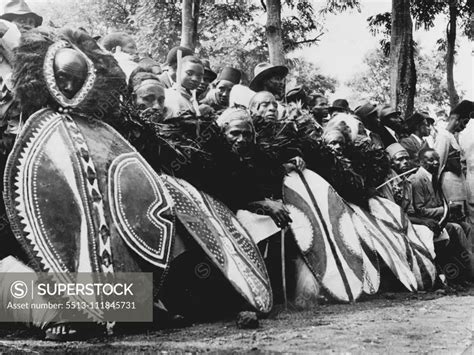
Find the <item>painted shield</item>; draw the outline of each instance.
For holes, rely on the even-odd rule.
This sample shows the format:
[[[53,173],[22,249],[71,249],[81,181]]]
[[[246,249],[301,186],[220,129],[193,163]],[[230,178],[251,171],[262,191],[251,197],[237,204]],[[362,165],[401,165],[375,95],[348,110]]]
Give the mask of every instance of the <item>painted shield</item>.
[[[362,246],[367,249],[376,252],[371,255],[371,259],[374,263],[378,263],[378,258],[384,262],[403,285],[410,291],[416,291],[418,287],[417,277],[414,272],[414,264],[415,260],[413,252],[401,228],[397,227],[392,219],[381,219],[355,205],[350,205],[355,213],[353,216],[353,222],[359,234]]]
[[[306,170],[302,173],[293,172],[284,180],[283,200],[294,216],[301,215],[297,220],[305,220],[310,221],[302,224],[313,226],[310,232],[306,227],[304,233],[298,230],[299,222],[291,224],[296,241],[308,266],[316,279],[330,296],[339,301],[350,302],[355,300],[362,294],[364,281],[364,263],[363,254],[358,235],[352,223],[352,212],[345,202],[324,179],[310,170]]]
[[[162,174],[163,181],[174,202],[176,216],[195,240],[236,289],[257,311],[267,313],[272,309],[272,291],[264,262],[254,242],[232,212],[224,205],[210,196],[196,189],[185,181]]]
[[[93,272],[98,279],[101,274],[116,272],[138,272],[142,269],[137,262],[139,259],[147,261],[157,273],[158,279],[168,265],[174,229],[171,200],[165,192],[161,180],[135,150],[115,131],[108,125],[92,120],[56,113],[50,110],[41,110],[29,118],[8,160],[4,178],[5,202],[13,231],[30,258],[30,262],[35,271],[53,273],[64,282],[74,282],[72,274],[80,272]]]
[[[414,228],[408,217],[398,205],[391,201],[380,197],[370,199],[369,204],[371,213],[379,222],[384,224],[391,230],[398,234],[404,242],[402,246],[406,248],[406,254],[412,270],[417,280],[418,289],[425,289],[430,288],[433,284],[435,279],[436,271],[434,264],[434,258],[432,252],[433,247],[432,236],[427,238],[421,238]]]

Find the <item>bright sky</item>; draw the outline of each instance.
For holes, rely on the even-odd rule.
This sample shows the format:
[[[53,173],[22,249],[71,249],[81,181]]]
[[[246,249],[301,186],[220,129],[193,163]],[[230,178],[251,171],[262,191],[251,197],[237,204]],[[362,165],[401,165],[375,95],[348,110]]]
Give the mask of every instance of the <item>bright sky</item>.
[[[361,14],[356,10],[336,15],[328,15],[326,22],[326,32],[318,45],[302,50],[298,53],[319,65],[323,73],[336,77],[340,82],[344,82],[357,72],[364,69],[362,61],[365,54],[370,50],[378,46],[378,39],[371,35],[368,28],[367,18],[373,15],[391,10],[391,0],[361,0]],[[455,69],[455,81],[466,91],[467,97],[473,99],[473,84],[474,80],[473,73],[474,62],[473,47],[467,38],[458,36],[458,42],[459,46]],[[446,19],[441,15],[437,20],[434,28],[429,31],[419,30],[414,32],[414,38],[421,46],[423,50],[430,51],[435,48],[436,41],[444,35]],[[347,88],[342,87],[335,93],[334,98],[341,97],[347,94]],[[314,3],[322,4],[321,0]]]

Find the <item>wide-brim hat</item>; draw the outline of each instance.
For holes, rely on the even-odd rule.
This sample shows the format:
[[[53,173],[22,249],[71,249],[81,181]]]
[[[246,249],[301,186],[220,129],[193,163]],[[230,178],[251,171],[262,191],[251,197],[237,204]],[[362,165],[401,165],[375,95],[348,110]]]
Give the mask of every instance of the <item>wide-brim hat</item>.
[[[367,119],[370,116],[377,112],[377,106],[369,102],[365,102],[357,107],[354,111],[355,115],[356,115],[363,121]]]
[[[350,112],[349,104],[347,100],[343,99],[338,99],[333,102],[332,106],[329,106],[328,108],[328,112],[330,113],[335,111],[339,111]]]
[[[279,75],[286,76],[289,71],[287,67],[283,66],[274,66],[269,63],[259,63],[254,70],[254,77],[250,83],[249,88],[257,92],[263,90],[262,85],[264,80],[270,77],[275,75]]]
[[[381,121],[382,121],[387,118],[394,115],[399,115],[402,113],[392,106],[385,104],[387,105],[382,105],[377,108],[378,116]]]
[[[226,80],[231,82],[235,84],[239,84],[240,83],[242,74],[241,71],[232,67],[224,67],[218,76],[218,81],[222,80]]]
[[[0,17],[0,18],[8,21],[12,21],[15,17],[22,16],[30,16],[35,19],[36,27],[41,26],[42,22],[43,22],[43,18],[32,11],[24,0],[12,0],[6,3],[4,9],[4,13]]]
[[[426,114],[421,112],[415,112],[415,113],[410,116],[410,117],[406,119],[405,123],[406,127],[410,132],[414,129],[422,122],[426,120],[428,124],[432,124],[435,122],[433,118]]]

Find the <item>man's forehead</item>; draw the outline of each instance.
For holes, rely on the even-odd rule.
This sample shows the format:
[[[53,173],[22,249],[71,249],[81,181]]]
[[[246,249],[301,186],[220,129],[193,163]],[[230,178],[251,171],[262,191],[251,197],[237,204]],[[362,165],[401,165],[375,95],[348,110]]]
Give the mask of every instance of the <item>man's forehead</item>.
[[[234,85],[234,83],[230,81],[226,80],[220,80],[217,85],[216,87],[230,87]]]
[[[148,92],[152,92],[157,93],[164,96],[165,94],[164,88],[160,85],[160,83],[155,80],[144,80],[139,86],[136,90],[137,94]]]
[[[242,119],[233,119],[235,120],[231,120],[227,126],[227,131],[238,130],[251,130],[251,124],[249,121]]]
[[[262,94],[257,94],[257,96],[255,99],[256,102],[260,103],[265,102],[269,102],[276,101],[275,97],[270,93],[260,93]]]
[[[191,70],[195,72],[204,74],[204,68],[201,64],[192,62],[186,62],[183,64],[183,68],[186,70]]]
[[[425,152],[424,157],[429,158],[437,158],[435,159],[439,158],[439,156],[437,152],[433,150],[428,150],[430,151]]]
[[[394,156],[394,159],[396,159],[409,158],[409,155],[407,151],[405,150],[397,152]]]

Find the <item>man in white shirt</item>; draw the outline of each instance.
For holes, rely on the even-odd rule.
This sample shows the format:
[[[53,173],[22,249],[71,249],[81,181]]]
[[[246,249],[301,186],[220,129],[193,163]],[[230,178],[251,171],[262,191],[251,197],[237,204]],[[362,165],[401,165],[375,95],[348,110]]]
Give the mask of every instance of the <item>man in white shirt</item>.
[[[201,61],[197,58],[193,56],[187,56],[182,59],[180,78],[177,78],[178,82],[171,88],[165,89],[165,95],[166,119],[177,117],[188,111],[200,115],[198,101],[197,103],[196,91],[203,78],[204,72],[204,68]]]

